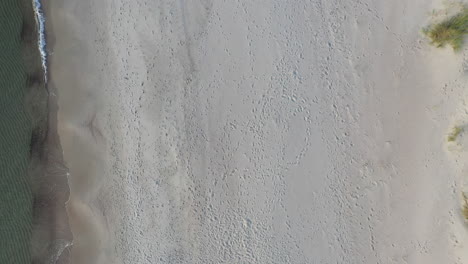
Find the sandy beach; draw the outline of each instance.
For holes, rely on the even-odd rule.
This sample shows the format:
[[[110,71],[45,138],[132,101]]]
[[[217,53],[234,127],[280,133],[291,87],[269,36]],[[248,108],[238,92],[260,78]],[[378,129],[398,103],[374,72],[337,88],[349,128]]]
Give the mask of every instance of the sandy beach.
[[[429,23],[434,9],[443,8],[442,2],[422,0],[404,1],[365,0],[361,1],[267,1],[157,0],[117,1],[63,0],[48,4],[47,19],[53,27],[53,48],[49,57],[50,82],[58,90],[58,130],[65,160],[69,170],[70,197],[67,208],[74,240],[71,255],[74,263],[432,263],[464,263],[468,262],[467,231],[460,212],[461,196],[467,170],[464,143],[447,144],[447,134],[454,125],[463,125],[467,122],[466,95],[466,49],[456,54],[449,48],[432,48],[420,30]]]

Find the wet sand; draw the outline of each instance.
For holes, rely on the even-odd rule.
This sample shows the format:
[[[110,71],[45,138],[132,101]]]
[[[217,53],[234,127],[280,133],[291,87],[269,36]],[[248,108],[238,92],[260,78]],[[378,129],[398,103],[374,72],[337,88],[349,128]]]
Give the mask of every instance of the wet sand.
[[[72,240],[66,208],[66,203],[69,198],[68,180],[67,176],[68,170],[64,163],[62,149],[57,131],[57,108],[56,88],[54,84],[46,81],[38,44],[38,33],[31,2],[24,0],[23,7],[27,19],[23,26],[23,34],[29,36],[26,48],[28,52],[25,59],[28,76],[29,91],[27,97],[28,108],[32,116],[33,126],[31,141],[31,154],[29,168],[29,174],[34,198],[33,209],[33,224],[31,244],[32,263],[55,263],[59,264],[70,263],[70,247]],[[50,53],[54,45],[52,25],[48,25],[47,40]]]
[[[75,263],[457,263],[463,260],[464,239],[459,207],[460,175],[447,152],[445,136],[463,102],[465,87],[461,71],[463,55],[455,55],[449,49],[435,50],[419,32],[440,2],[417,1],[405,2],[371,1],[352,2],[334,1],[242,1],[232,2],[202,1],[65,1],[49,8],[48,22],[55,37],[49,76],[58,93],[58,130],[66,163],[70,170],[70,200],[67,208],[74,240],[71,256]]]

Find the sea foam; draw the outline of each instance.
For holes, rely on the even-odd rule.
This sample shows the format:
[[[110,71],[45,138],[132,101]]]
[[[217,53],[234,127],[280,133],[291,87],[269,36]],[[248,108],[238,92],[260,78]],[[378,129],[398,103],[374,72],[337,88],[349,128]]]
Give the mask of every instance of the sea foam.
[[[37,27],[38,37],[38,47],[40,52],[43,71],[44,71],[44,79],[47,84],[48,69],[47,68],[47,53],[46,46],[45,25],[45,17],[43,11],[43,7],[41,1],[42,0],[33,0],[33,5],[35,16],[36,23]]]

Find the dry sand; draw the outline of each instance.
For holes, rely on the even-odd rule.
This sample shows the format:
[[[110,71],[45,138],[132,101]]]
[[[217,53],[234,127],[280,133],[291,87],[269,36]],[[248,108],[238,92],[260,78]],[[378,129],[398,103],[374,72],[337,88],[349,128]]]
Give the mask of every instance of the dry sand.
[[[291,1],[273,0],[265,1],[157,0],[117,1],[63,0],[49,5],[48,18],[53,27],[55,42],[50,61],[51,82],[57,87],[59,99],[59,131],[66,161],[70,169],[71,196],[68,211],[75,240],[72,255],[75,263],[460,263],[467,261],[466,232],[459,212],[464,158],[460,158],[463,152],[446,145],[445,134],[454,123],[467,121],[464,102],[466,83],[462,68],[465,52],[456,56],[450,49],[437,50],[430,47],[420,32],[431,12],[439,3],[426,0],[400,1]]]

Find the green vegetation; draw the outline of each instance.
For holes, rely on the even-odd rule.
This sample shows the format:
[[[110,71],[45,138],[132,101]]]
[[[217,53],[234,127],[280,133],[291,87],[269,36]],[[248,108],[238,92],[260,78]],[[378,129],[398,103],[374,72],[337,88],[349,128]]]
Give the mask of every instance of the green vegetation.
[[[448,44],[452,46],[455,51],[460,50],[463,44],[465,36],[468,32],[468,5],[462,5],[462,10],[455,15],[439,23],[433,24],[423,30],[424,34],[431,39],[431,43],[437,47],[443,47]]]
[[[465,202],[462,208],[462,213],[465,220],[468,221],[468,204]]]
[[[464,202],[462,208],[462,214],[465,220],[468,221],[468,198],[465,193],[462,193]]]
[[[463,128],[459,126],[455,126],[452,130],[452,131],[448,136],[447,140],[448,142],[452,142],[456,141],[457,137],[459,136],[462,131],[463,133]]]

